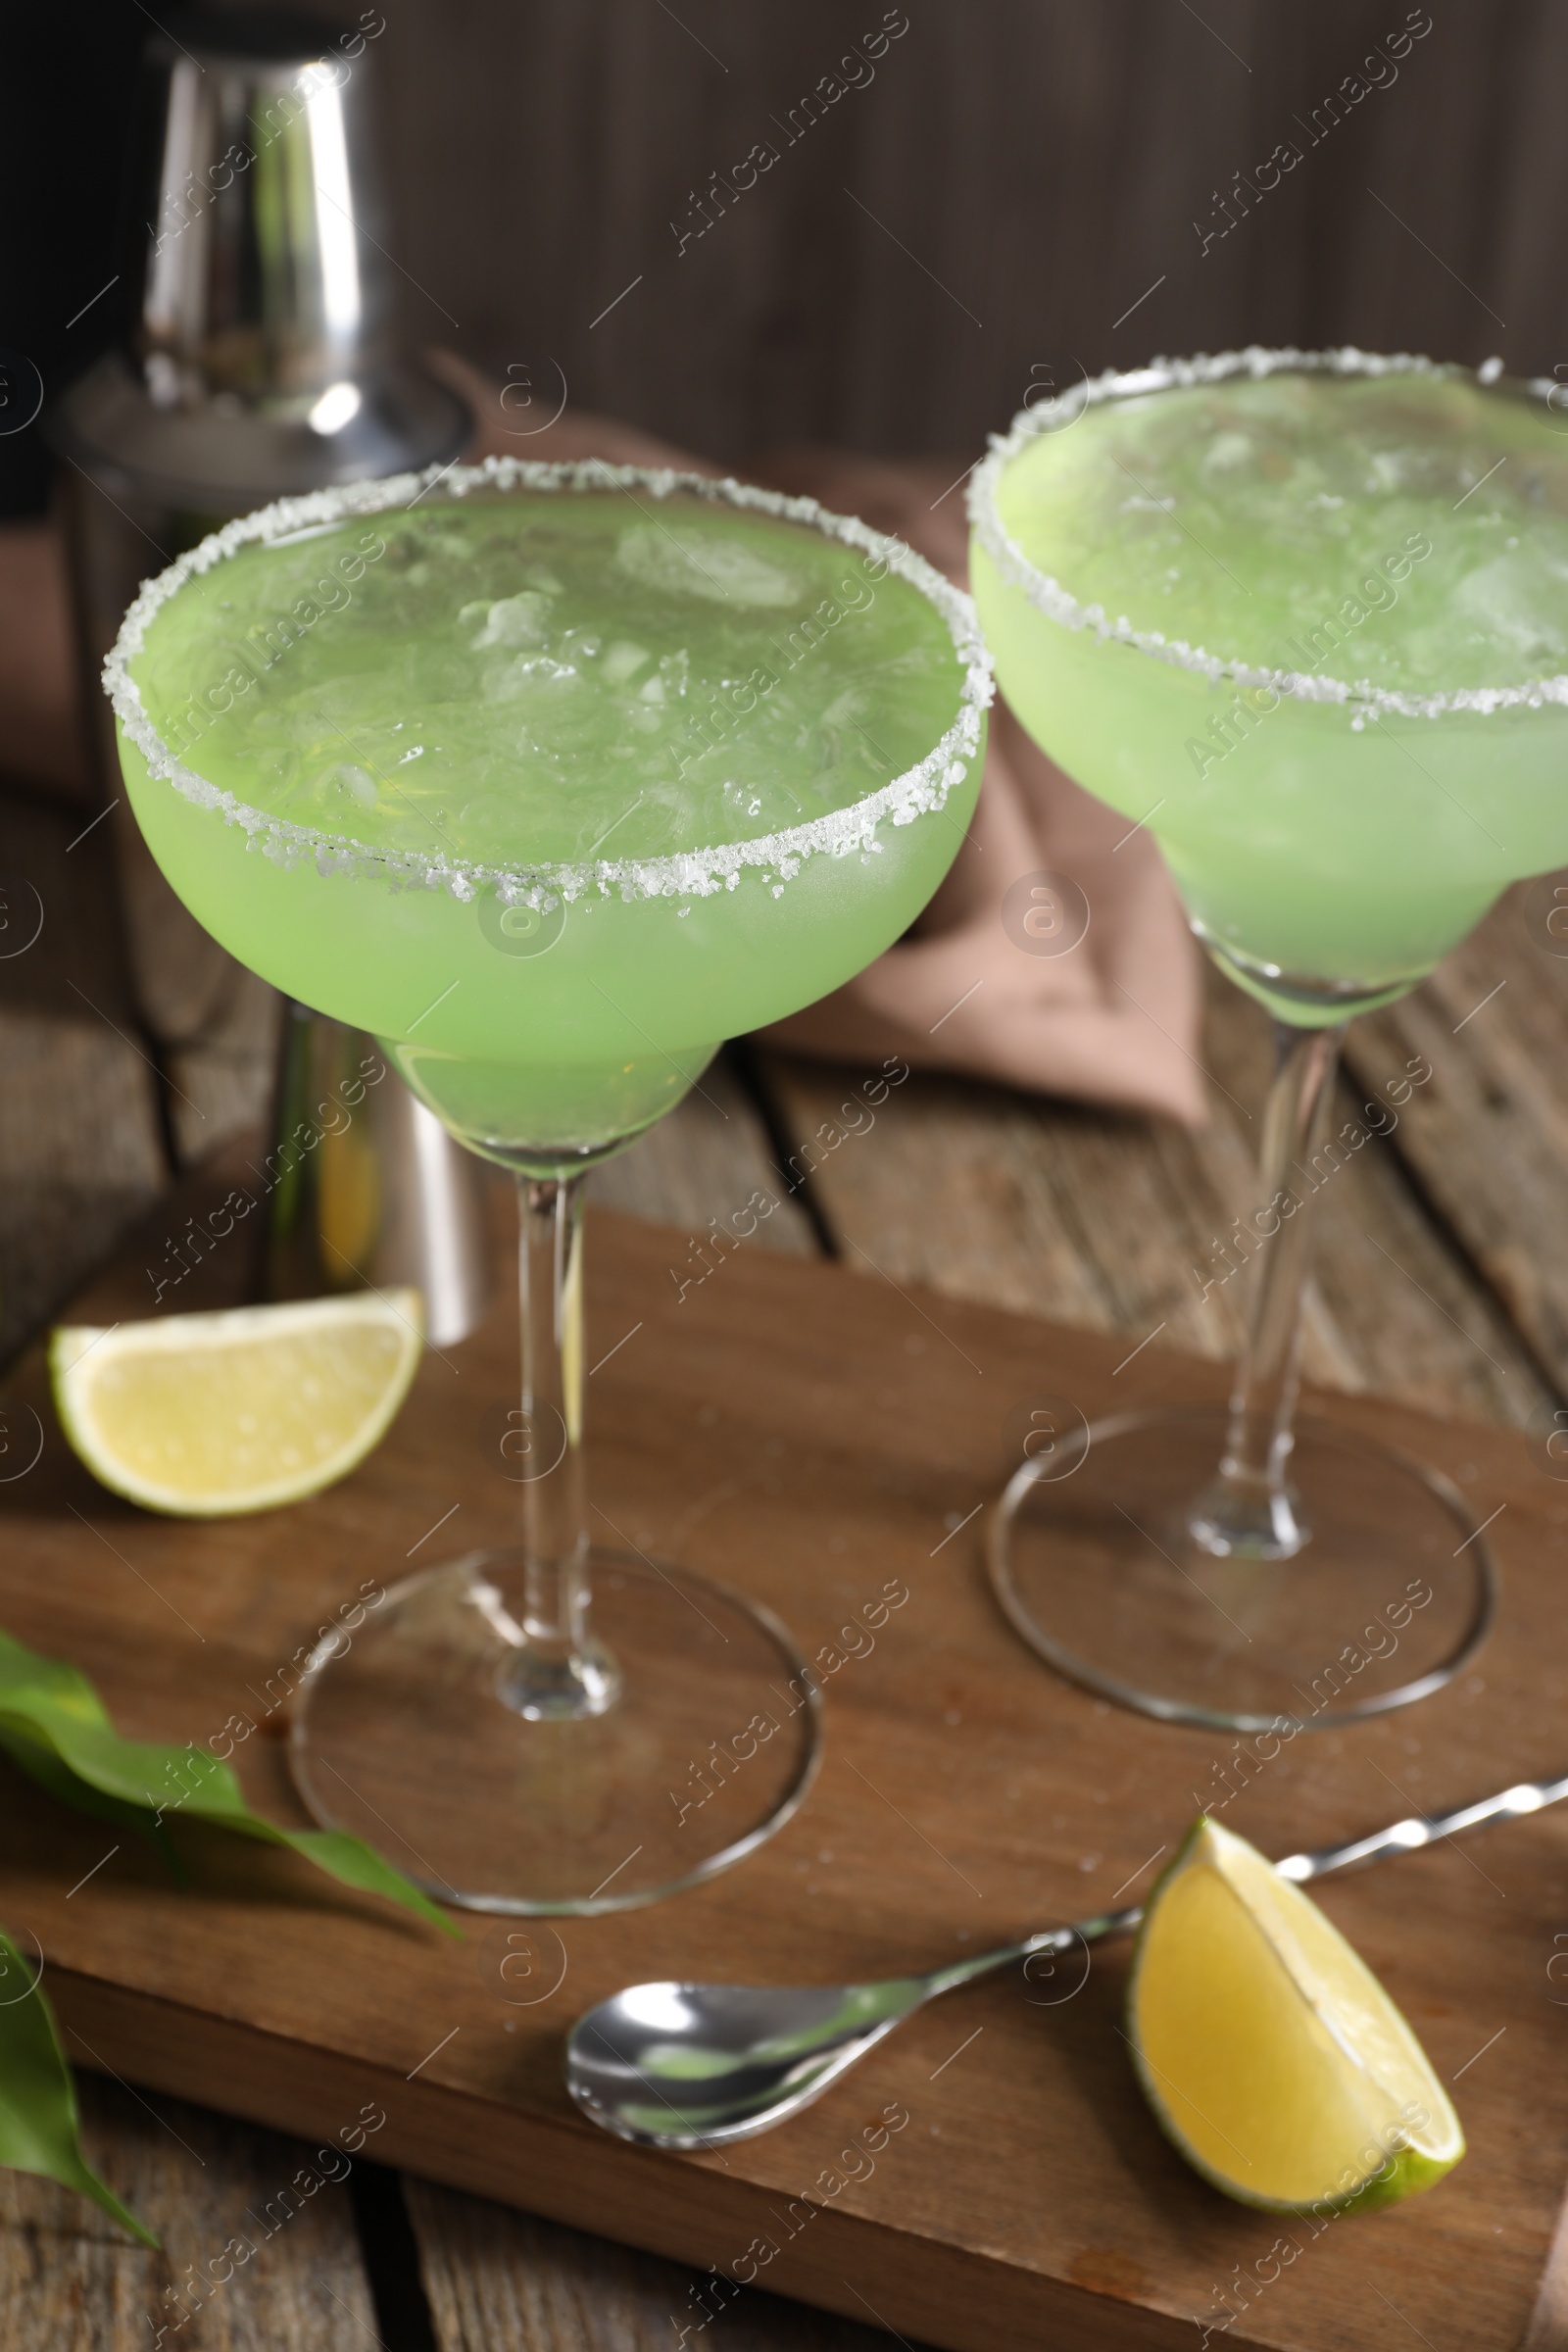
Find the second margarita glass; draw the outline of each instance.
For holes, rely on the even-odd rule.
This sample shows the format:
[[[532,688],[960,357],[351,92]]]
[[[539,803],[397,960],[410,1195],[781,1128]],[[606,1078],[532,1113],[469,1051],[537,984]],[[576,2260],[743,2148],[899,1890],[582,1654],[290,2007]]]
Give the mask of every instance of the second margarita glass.
[[[1486,1541],[1456,1490],[1434,1470],[1296,1408],[1313,1195],[1347,1157],[1331,1137],[1337,1054],[1346,1020],[1412,989],[1512,881],[1568,859],[1568,447],[1548,392],[1409,358],[1254,350],[1100,378],[1080,401],[1021,415],[979,470],[971,492],[973,590],[1004,690],[1032,736],[1080,783],[1156,836],[1198,934],[1224,971],[1276,1014],[1280,1064],[1262,1122],[1260,1206],[1246,1227],[1251,1324],[1228,1409],[1131,1411],[1103,1421],[1016,1472],[990,1532],[992,1579],[1018,1632],[1070,1677],[1153,1715],[1248,1732],[1324,1726],[1420,1699],[1455,1674],[1485,1637],[1494,1591]]]

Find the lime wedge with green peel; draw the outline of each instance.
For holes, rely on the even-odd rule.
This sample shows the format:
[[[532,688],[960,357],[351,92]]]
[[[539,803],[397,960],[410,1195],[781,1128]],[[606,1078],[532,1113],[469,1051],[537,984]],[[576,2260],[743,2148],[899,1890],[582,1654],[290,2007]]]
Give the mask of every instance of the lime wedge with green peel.
[[[62,1326],[51,1335],[50,1367],[58,1417],[74,1451],[104,1486],[150,1509],[177,1515],[217,1517],[271,1509],[317,1493],[357,1466],[382,1438],[409,1391],[423,1346],[423,1310],[418,1292],[402,1291],[163,1318],[114,1327]]]
[[[1437,2182],[1464,2154],[1463,2132],[1446,2091],[1405,2020],[1361,1959],[1313,1902],[1241,1838],[1201,1817],[1151,1895],[1135,1951],[1128,1997],[1129,2037],[1144,2089],[1163,2130],[1185,2157],[1216,2187],[1239,2200],[1270,2210],[1369,2208],[1397,2201]]]

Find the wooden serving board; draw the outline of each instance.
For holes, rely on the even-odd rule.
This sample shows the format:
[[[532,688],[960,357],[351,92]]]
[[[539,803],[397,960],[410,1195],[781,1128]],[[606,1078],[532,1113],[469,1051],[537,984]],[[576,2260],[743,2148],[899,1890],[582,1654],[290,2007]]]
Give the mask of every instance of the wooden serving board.
[[[536,1924],[532,2004],[498,1973],[511,1926],[466,1917],[459,1945],[264,1848],[194,1839],[195,1888],[172,1886],[155,1859],[52,1804],[0,1765],[0,1920],[38,1943],[74,2058],[140,2083],[340,2145],[380,2116],[367,2152],[438,2180],[689,2261],[719,2276],[672,2321],[693,2342],[739,2278],[956,2351],[1178,2345],[1245,2304],[1229,2340],[1325,2352],[1405,2339],[1486,2352],[1568,2342],[1568,2298],[1551,2252],[1568,2167],[1568,1811],[1548,1813],[1324,1886],[1322,1899],[1410,2016],[1462,2110],[1471,2153],[1437,2192],[1390,2213],[1312,2230],[1228,2204],[1189,2172],[1161,2138],[1135,2085],[1118,2031],[1126,1947],[1102,1949],[1076,1994],[997,1980],[932,2005],[808,2113],[768,2136],[702,2156],[632,2149],[578,2118],[560,2084],[562,2037],[581,2008],[637,1978],[844,1981],[900,1972],[1130,1897],[1189,1821],[1231,1743],[1117,1712],[1052,1676],[1010,1634],[983,1581],[978,1509],[998,1491],[1018,1411],[1045,1391],[1097,1410],[1221,1394],[1221,1368],[1127,1346],[750,1249],[724,1257],[701,1284],[686,1236],[596,1213],[589,1247],[592,1477],[605,1511],[642,1546],[729,1580],[774,1606],[826,1670],[827,1761],[802,1814],[762,1851],[696,1892],[621,1918]],[[34,1356],[8,1383],[12,1429],[30,1400],[45,1433],[37,1466],[0,1488],[0,1624],[91,1673],[127,1734],[203,1742],[264,1714],[260,1692],[360,1584],[511,1533],[514,1499],[495,1444],[513,1383],[514,1320],[504,1308],[465,1347],[427,1357],[397,1428],[361,1473],[302,1508],[213,1526],[163,1522],[115,1501],[77,1466],[55,1429]],[[1506,1583],[1501,1621],[1475,1672],[1422,1706],[1353,1731],[1299,1740],[1254,1778],[1224,1818],[1275,1853],[1319,1843],[1568,1767],[1564,1604],[1568,1490],[1520,1439],[1351,1399],[1322,1405],[1421,1454],[1459,1481],[1492,1533]],[[144,1312],[195,1199],[165,1207],[122,1268],[81,1304],[91,1320]],[[267,1724],[233,1751],[255,1803],[303,1821]],[[237,1295],[247,1273],[243,1225],[165,1303],[187,1307]],[[893,1583],[909,1592],[872,1635],[844,1635]],[[200,1181],[222,1196],[244,1154]]]

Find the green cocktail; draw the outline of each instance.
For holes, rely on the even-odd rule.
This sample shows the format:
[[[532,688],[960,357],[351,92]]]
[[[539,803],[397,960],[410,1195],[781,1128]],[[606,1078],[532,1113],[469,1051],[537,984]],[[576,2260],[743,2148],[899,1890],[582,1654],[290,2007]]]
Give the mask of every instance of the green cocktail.
[[[898,938],[946,871],[977,785],[971,711],[950,623],[956,605],[895,573],[871,533],[840,538],[776,511],[685,492],[533,487],[509,493],[478,483],[466,494],[250,539],[153,611],[129,665],[151,728],[200,781],[172,791],[126,747],[126,774],[138,818],[161,865],[193,911],[242,960],[303,1001],[381,1036],[417,1091],[473,1147],[514,1162],[570,1162],[625,1142],[679,1098],[720,1043],[827,993]],[[947,821],[907,822],[952,798]]]
[[[1209,371],[1199,362],[1169,386],[1092,401],[1069,430],[1017,432],[1006,448],[974,550],[973,593],[1011,701],[1034,735],[1085,786],[1155,834],[1199,931],[1238,977],[1292,1022],[1329,1021],[1408,989],[1464,934],[1509,882],[1568,858],[1568,701],[1551,675],[1568,665],[1568,437],[1544,401],[1454,371],[1395,363],[1386,372]]]
[[[1083,785],[1156,835],[1199,936],[1229,974],[1272,1008],[1282,1024],[1281,1068],[1263,1125],[1263,1201],[1241,1245],[1255,1259],[1253,1325],[1228,1415],[1135,1414],[1092,1432],[1076,1455],[1019,1471],[992,1541],[993,1577],[1020,1631],[1064,1670],[1152,1713],[1249,1730],[1326,1723],[1406,1702],[1448,1679],[1485,1635],[1492,1567],[1457,1496],[1433,1476],[1317,1424],[1294,1425],[1311,1184],[1301,1173],[1325,1134],[1342,1023],[1415,985],[1514,879],[1568,861],[1568,443],[1551,390],[1409,359],[1254,350],[1101,379],[1075,401],[1021,416],[979,471],[972,494],[974,594],[1005,693],[1038,742]],[[1398,1639],[1366,1648],[1365,1617],[1392,1596],[1405,1612]],[[1197,1493],[1206,1448],[1219,1475]]]
[[[606,1556],[591,1598],[582,1454],[581,1177],[679,1100],[724,1038],[798,1009],[849,978],[906,930],[952,863],[978,788],[989,669],[967,601],[903,546],[804,501],[669,473],[492,464],[307,497],[229,525],[142,590],[108,666],[130,799],[155,857],[188,907],[239,958],[306,1004],[378,1035],[411,1084],[465,1143],[518,1174],[524,1393],[505,1449],[523,1501],[522,1550],[476,1554],[400,1584],[346,1650],[325,1642],[307,1676],[292,1735],[295,1777],[318,1818],[366,1836],[449,1900],[512,1912],[608,1910],[654,1899],[737,1859],[790,1816],[817,1754],[815,1688],[776,1619],[723,1587],[639,1557]]]

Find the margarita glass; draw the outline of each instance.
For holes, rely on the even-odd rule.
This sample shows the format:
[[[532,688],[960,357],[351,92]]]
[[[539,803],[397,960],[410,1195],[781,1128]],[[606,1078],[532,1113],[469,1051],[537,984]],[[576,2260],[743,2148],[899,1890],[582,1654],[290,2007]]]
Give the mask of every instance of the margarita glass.
[[[977,792],[990,672],[967,601],[905,547],[807,501],[675,473],[497,462],[293,499],[224,527],[141,591],[107,666],[131,806],[163,871],[200,921],[243,961],[297,999],[376,1035],[409,1082],[465,1144],[517,1176],[523,1392],[505,1449],[523,1503],[520,1549],[472,1555],[404,1581],[346,1648],[324,1642],[306,1675],[290,1735],[294,1777],[318,1820],[362,1834],[439,1896],[484,1910],[576,1912],[627,1908],[710,1875],[773,1833],[802,1800],[817,1752],[817,1693],[787,1634],[764,1608],[690,1571],[591,1547],[583,1474],[582,1178],[686,1094],[723,1038],[777,1018],[837,987],[906,929],[950,865]]]
[[[1442,1476],[1296,1411],[1311,1199],[1337,1162],[1329,1133],[1338,1049],[1346,1020],[1414,987],[1515,879],[1568,860],[1568,447],[1550,391],[1414,358],[1253,350],[1099,378],[1070,403],[1023,414],[979,468],[971,494],[973,594],[1008,699],[1040,745],[1088,789],[1156,836],[1200,940],[1224,970],[1276,1014],[1281,1057],[1262,1126],[1260,1202],[1239,1250],[1252,1261],[1250,1326],[1228,1411],[1123,1413],[1021,1468],[990,1530],[992,1580],[1020,1633],[1069,1675],[1149,1713],[1234,1729],[1317,1726],[1408,1703],[1448,1680],[1486,1636],[1494,1585],[1484,1537]]]

